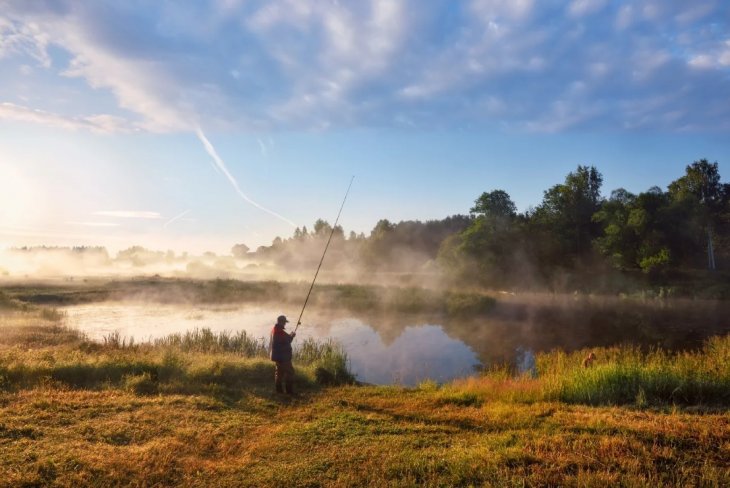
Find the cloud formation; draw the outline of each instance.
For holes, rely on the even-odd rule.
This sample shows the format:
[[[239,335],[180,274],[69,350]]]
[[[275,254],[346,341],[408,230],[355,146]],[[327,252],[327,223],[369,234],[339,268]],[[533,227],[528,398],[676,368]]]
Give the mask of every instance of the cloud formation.
[[[139,219],[161,219],[162,217],[158,212],[150,211],[137,211],[119,210],[117,211],[98,211],[94,212],[94,215],[99,216],[114,217],[118,218]]]
[[[495,126],[515,130],[556,132],[574,130],[728,131],[730,125],[730,47],[730,4],[719,0],[649,0],[641,1],[574,0],[570,2],[523,0],[473,0],[468,2],[399,0],[349,2],[302,0],[180,2],[79,2],[68,0],[5,0],[0,15],[0,58],[16,60],[28,77],[47,75],[81,80],[91,89],[112,95],[120,113],[88,117],[81,112],[61,115],[20,107],[11,99],[0,107],[0,117],[92,130],[121,130],[132,127],[155,132],[194,131],[197,126],[243,130],[317,130],[367,126],[423,128]]]
[[[131,132],[135,130],[132,124],[123,118],[106,114],[73,117],[31,108],[8,102],[0,102],[0,119],[21,122],[29,122],[69,130],[88,130],[100,133]]]

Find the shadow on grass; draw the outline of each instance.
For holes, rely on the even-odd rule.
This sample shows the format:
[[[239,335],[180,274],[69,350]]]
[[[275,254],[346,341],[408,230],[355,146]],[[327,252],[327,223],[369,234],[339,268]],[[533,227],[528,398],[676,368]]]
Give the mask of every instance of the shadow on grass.
[[[226,402],[235,402],[247,396],[270,398],[275,397],[273,385],[274,367],[270,361],[205,357],[198,358],[167,353],[161,360],[146,359],[132,360],[114,360],[89,363],[79,362],[64,364],[20,364],[9,366],[0,366],[0,390],[16,391],[44,386],[65,389],[82,389],[91,390],[120,389],[139,395],[173,394],[194,395],[207,395]],[[321,387],[315,382],[311,366],[296,369],[295,384],[297,390],[303,392],[314,391]]]

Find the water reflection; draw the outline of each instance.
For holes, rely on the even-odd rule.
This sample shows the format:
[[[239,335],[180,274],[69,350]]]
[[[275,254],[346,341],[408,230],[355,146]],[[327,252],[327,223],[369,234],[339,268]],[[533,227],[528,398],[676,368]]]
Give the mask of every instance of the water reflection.
[[[723,302],[695,301],[667,301],[645,302],[626,300],[563,296],[525,296],[501,300],[490,316],[472,320],[395,315],[354,316],[344,311],[308,315],[304,326],[299,329],[299,338],[335,339],[344,346],[350,358],[352,370],[361,381],[378,384],[397,383],[411,385],[425,379],[444,381],[470,374],[475,366],[509,362],[517,366],[519,351],[524,361],[524,350],[536,353],[553,349],[571,350],[628,343],[643,347],[658,346],[671,350],[697,349],[708,336],[730,333],[730,304]],[[205,327],[217,332],[243,330],[255,337],[267,337],[275,316],[287,312],[270,306],[253,306],[205,307],[186,305],[115,303],[102,303],[67,307],[69,322],[97,341],[113,331],[140,341],[166,336],[171,333]]]
[[[449,337],[439,325],[399,322],[397,328],[382,322],[378,329],[358,319],[313,315],[310,322],[299,328],[298,338],[324,340],[331,338],[342,344],[348,354],[351,369],[359,380],[368,383],[413,385],[427,379],[443,382],[470,374],[480,362],[473,350],[460,340]],[[163,337],[169,334],[197,328],[208,328],[215,332],[244,330],[254,337],[267,337],[274,319],[281,311],[261,307],[229,308],[222,307],[205,308],[185,306],[118,303],[111,303],[74,306],[66,308],[69,324],[85,332],[92,340],[101,340],[110,333],[117,332],[123,337],[133,337],[137,342]]]
[[[345,348],[351,361],[351,367],[361,381],[378,384],[387,384],[394,383],[412,385],[426,379],[443,382],[472,373],[475,365],[479,365],[479,361],[475,353],[461,341],[450,338],[439,325],[423,325],[405,326],[398,337],[387,344],[374,328],[356,319],[347,319],[336,322],[332,329],[332,337],[338,338]]]

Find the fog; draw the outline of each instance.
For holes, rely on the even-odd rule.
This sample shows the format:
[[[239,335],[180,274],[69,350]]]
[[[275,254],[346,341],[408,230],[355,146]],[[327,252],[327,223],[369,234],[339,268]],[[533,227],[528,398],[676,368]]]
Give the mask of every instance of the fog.
[[[111,255],[104,247],[54,247],[42,246],[0,249],[0,282],[50,279],[71,281],[82,278],[102,278],[157,277],[206,279],[234,279],[248,281],[272,280],[286,282],[311,281],[322,255],[324,243],[318,240],[297,247],[296,252],[276,250],[275,246],[237,255],[208,252],[197,255],[185,252],[155,250],[134,246]],[[369,267],[357,256],[348,255],[335,244],[329,250],[317,280],[318,283],[347,283],[413,285],[436,287],[440,285],[440,272],[428,256],[403,251],[394,253],[398,267],[389,266]]]

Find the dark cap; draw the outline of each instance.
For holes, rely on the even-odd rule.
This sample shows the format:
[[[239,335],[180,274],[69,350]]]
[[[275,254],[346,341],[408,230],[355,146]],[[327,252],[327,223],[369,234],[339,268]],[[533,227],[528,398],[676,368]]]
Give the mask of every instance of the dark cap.
[[[284,324],[289,322],[285,315],[281,315],[277,317],[277,324]]]

